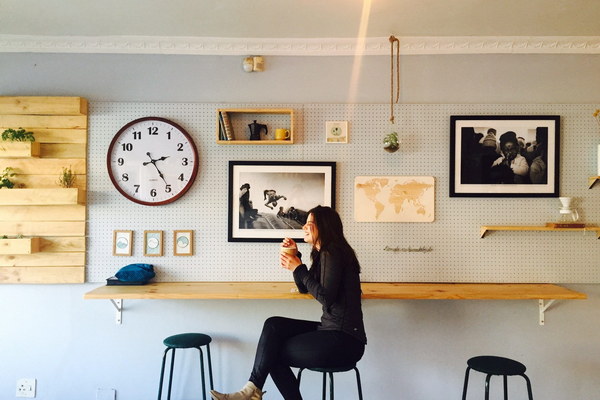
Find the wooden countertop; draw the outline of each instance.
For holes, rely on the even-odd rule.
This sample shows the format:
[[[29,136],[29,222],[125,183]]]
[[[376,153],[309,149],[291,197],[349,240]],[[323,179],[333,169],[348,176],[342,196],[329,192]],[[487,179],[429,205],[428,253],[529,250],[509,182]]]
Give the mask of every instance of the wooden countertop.
[[[362,282],[363,299],[429,299],[433,300],[456,299],[555,299],[586,299],[588,295],[553,284],[498,283],[394,283]],[[298,293],[293,282],[160,282],[139,286],[101,286],[85,294],[83,299],[309,299],[311,295]]]

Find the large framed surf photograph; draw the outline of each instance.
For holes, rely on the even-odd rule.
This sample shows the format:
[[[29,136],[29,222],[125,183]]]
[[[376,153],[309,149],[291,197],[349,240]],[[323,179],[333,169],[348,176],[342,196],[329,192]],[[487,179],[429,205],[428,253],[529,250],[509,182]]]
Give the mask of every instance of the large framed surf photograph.
[[[450,197],[558,197],[559,193],[560,116],[506,116],[451,116],[450,137]]]
[[[336,162],[252,161],[229,161],[228,238],[229,242],[277,242],[286,237],[302,241],[303,235],[302,227],[305,223],[309,210],[318,205],[335,207],[335,180]]]

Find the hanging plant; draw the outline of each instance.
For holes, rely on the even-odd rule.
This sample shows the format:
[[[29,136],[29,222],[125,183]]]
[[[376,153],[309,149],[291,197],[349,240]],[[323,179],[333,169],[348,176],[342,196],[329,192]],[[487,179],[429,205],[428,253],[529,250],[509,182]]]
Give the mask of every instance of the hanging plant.
[[[392,132],[385,136],[383,143],[384,141],[384,149],[388,152],[392,153],[398,150],[399,148],[399,141],[398,136],[396,132]]]
[[[390,60],[390,120],[391,124],[395,124],[394,109],[394,103],[398,103],[400,90],[399,85],[399,80],[400,76],[399,69],[399,39],[392,35],[389,39],[391,47]],[[399,148],[399,141],[397,132],[393,131],[384,137],[384,150],[391,153],[396,152]],[[394,74],[394,61],[396,61],[396,76]],[[396,56],[394,59],[394,47],[396,50]],[[396,77],[396,85],[394,85],[394,78]],[[395,94],[395,102],[394,99],[394,88],[396,89]]]

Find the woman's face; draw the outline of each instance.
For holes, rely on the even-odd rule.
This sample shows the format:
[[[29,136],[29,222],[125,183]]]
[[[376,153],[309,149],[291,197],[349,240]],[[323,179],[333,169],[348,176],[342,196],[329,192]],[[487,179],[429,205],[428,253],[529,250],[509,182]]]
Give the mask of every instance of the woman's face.
[[[316,241],[318,240],[318,232],[317,227],[314,221],[314,217],[312,213],[308,215],[306,224],[303,226],[304,236],[304,241],[318,248]]]

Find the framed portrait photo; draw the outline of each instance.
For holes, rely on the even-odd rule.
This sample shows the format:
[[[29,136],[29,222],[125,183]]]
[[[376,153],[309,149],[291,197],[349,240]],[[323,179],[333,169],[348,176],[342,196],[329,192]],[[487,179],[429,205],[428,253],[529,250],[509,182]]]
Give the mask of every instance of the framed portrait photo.
[[[174,243],[173,247],[175,256],[193,256],[193,230],[175,230],[173,237]]]
[[[335,178],[336,166],[335,162],[251,161],[229,161],[228,242],[280,242],[285,236],[300,241],[303,236],[302,226],[306,223],[308,211],[318,205],[334,207],[335,201]]]
[[[113,256],[132,256],[133,240],[133,231],[129,230],[115,230],[113,233]]]
[[[560,116],[520,116],[508,115],[506,116],[451,116],[450,131],[450,197],[559,197]]]
[[[163,231],[144,231],[144,256],[163,256]]]

